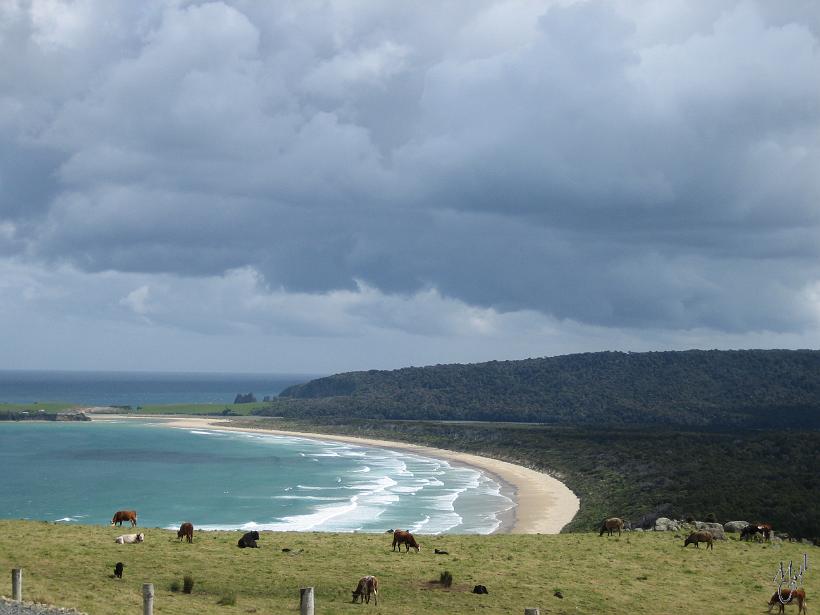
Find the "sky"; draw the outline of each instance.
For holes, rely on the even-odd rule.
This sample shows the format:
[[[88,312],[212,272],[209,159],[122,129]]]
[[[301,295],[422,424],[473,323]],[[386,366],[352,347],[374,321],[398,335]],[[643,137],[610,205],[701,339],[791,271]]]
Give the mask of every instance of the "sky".
[[[820,348],[820,2],[732,0],[575,0],[440,0],[434,3],[366,1],[1,0],[0,19],[0,369],[199,371],[318,373],[547,356],[602,350],[640,351],[697,348]]]

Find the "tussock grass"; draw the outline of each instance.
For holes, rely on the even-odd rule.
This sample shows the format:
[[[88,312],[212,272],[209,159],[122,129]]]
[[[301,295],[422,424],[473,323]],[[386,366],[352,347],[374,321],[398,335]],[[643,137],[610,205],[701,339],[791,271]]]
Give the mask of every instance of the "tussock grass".
[[[298,613],[300,587],[313,586],[319,614],[367,613],[392,615],[474,613],[494,614],[523,613],[524,607],[540,607],[542,613],[719,614],[762,613],[773,590],[771,580],[781,560],[798,562],[805,551],[820,571],[820,548],[799,544],[763,545],[732,540],[716,542],[714,552],[683,546],[673,533],[629,533],[611,538],[591,534],[460,536],[421,536],[422,552],[392,553],[388,534],[261,533],[260,549],[237,549],[237,532],[197,532],[193,545],[177,541],[175,531],[145,528],[146,543],[120,546],[112,542],[121,529],[98,526],[72,526],[30,521],[0,521],[0,594],[10,594],[10,568],[24,567],[24,598],[47,597],[49,601],[99,615],[122,615],[141,612],[141,583],[155,583],[155,614],[202,615],[213,613]],[[367,573],[379,577],[379,607],[350,604],[357,580]],[[187,574],[196,579],[196,589],[191,595],[171,592],[171,585]],[[811,569],[804,580],[810,604],[820,589],[820,572]],[[444,565],[456,581],[448,590],[428,581],[439,576]],[[116,561],[126,563],[123,580],[111,578]],[[475,584],[487,585],[489,595],[475,595],[469,592]],[[235,593],[235,606],[220,606],[216,603]],[[433,548],[447,549],[449,556],[433,555]],[[552,596],[559,587],[564,599]]]

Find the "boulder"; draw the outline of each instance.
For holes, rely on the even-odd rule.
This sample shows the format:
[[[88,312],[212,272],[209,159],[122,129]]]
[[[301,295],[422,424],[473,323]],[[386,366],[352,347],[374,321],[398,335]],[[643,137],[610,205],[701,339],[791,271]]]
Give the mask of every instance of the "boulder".
[[[731,521],[724,524],[723,528],[726,532],[733,533],[738,533],[742,531],[749,523],[745,521]]]
[[[680,528],[680,522],[663,517],[659,517],[655,522],[654,531],[678,531]]]
[[[714,539],[719,540],[726,540],[723,526],[719,523],[703,522],[696,521],[695,525],[698,530],[705,530],[709,531],[712,535]]]

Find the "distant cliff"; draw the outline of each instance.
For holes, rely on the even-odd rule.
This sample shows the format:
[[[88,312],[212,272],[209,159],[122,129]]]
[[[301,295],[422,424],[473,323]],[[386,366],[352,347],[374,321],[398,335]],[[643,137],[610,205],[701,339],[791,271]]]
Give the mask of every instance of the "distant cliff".
[[[497,361],[466,365],[454,364],[384,371],[349,372],[322,378],[285,389],[270,407],[256,413],[297,417],[334,416],[367,418],[504,421],[568,424],[673,425],[700,426],[783,427],[820,428],[820,350],[768,350],[706,351],[638,353],[604,352],[512,361]]]
[[[89,421],[91,420],[84,412],[77,410],[49,411],[41,409],[40,410],[30,409],[8,409],[2,408],[0,411],[0,421],[42,420],[47,421]]]

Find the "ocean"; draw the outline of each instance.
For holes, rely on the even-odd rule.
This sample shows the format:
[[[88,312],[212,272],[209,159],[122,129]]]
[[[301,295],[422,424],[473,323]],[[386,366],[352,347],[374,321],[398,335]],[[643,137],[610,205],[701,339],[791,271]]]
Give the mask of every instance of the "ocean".
[[[140,406],[158,404],[213,403],[217,404],[232,403],[238,393],[254,393],[260,402],[266,395],[275,396],[289,386],[307,381],[318,376],[312,375],[303,375],[204,373],[99,372],[0,370],[0,403],[66,402],[90,406]]]
[[[199,529],[257,529],[287,531],[381,532],[398,527],[424,533],[490,533],[498,529],[514,502],[495,479],[477,470],[401,451],[295,437],[167,427],[161,419],[81,422],[0,422],[0,518],[41,520],[64,523],[108,524],[115,510],[137,509],[140,527],[177,528],[182,521],[191,521]],[[197,392],[198,384],[209,379],[205,376],[124,375],[97,377],[69,373],[50,382],[41,371],[37,377],[7,379],[10,372],[0,372],[0,401],[67,401],[87,405],[139,405],[151,403],[230,402],[237,392],[276,394],[275,386],[293,382],[282,377],[226,376]],[[37,381],[47,385],[36,391]]]

